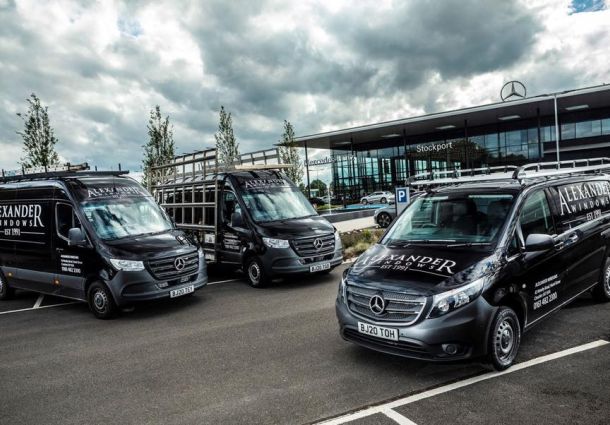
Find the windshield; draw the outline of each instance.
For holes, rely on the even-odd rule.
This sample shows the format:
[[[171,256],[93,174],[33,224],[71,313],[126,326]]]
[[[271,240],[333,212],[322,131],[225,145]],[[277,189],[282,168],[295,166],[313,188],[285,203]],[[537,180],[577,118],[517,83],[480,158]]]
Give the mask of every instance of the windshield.
[[[241,195],[246,207],[254,220],[257,222],[266,222],[307,217],[317,214],[309,202],[297,188],[284,186],[282,187],[266,187],[243,191]]]
[[[121,198],[90,201],[81,203],[85,217],[90,222],[98,236],[104,240],[111,240],[134,236],[164,232],[172,229],[173,225],[158,205],[150,197],[127,197]]]
[[[458,243],[489,244],[497,239],[513,202],[513,196],[509,194],[452,194],[450,195],[430,195],[417,198],[400,217],[384,238],[382,243],[389,244],[404,242],[435,242]]]

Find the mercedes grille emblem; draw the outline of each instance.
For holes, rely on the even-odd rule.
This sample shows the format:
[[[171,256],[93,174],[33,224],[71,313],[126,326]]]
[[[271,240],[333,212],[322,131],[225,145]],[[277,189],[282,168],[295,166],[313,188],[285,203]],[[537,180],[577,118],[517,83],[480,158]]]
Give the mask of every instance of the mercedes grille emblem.
[[[177,258],[174,262],[175,269],[178,271],[182,271],[185,267],[186,266],[186,262],[184,258],[180,257],[181,258]]]
[[[317,238],[313,241],[313,244],[316,250],[320,250],[323,246],[323,241],[321,239]]]
[[[526,97],[526,88],[521,82],[517,81],[512,81],[505,83],[501,90],[501,97],[502,101],[510,100],[513,98],[518,98],[522,99]]]
[[[380,315],[384,313],[385,307],[385,301],[382,296],[378,295],[374,295],[370,300],[369,305],[370,310],[376,315]]]

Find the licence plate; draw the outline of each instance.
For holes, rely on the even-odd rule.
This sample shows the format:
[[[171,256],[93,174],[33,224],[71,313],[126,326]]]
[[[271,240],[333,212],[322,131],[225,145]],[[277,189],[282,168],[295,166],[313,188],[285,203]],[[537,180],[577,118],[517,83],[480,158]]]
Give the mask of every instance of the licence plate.
[[[358,322],[358,331],[363,334],[374,336],[380,338],[396,341],[398,341],[398,330],[396,329],[382,327],[366,323]]]
[[[170,291],[170,298],[174,298],[188,294],[194,292],[194,285],[191,285],[186,287]]]
[[[327,270],[329,270],[331,265],[329,261],[328,263],[324,263],[310,266],[310,272],[317,272]]]

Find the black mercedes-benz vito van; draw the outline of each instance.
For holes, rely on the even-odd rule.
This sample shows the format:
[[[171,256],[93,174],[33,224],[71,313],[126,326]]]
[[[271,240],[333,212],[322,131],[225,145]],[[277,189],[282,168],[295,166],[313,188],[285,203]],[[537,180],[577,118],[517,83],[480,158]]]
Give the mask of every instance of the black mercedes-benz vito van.
[[[9,299],[14,289],[24,289],[88,302],[90,309],[96,317],[104,319],[113,317],[119,309],[130,306],[139,301],[172,298],[194,292],[207,284],[207,273],[201,250],[180,231],[176,229],[165,213],[142,186],[125,176],[126,172],[94,172],[69,170],[0,178],[0,299]]]
[[[610,176],[599,173],[610,170],[610,158],[560,165],[568,169],[553,169],[541,164],[525,166],[510,172],[458,177],[415,182],[420,186],[428,186],[428,193],[414,200],[389,229],[378,244],[367,251],[344,273],[336,303],[336,311],[343,338],[371,349],[424,360],[455,360],[486,355],[497,370],[509,367],[516,357],[522,333],[584,292],[591,290],[600,301],[610,301]]]

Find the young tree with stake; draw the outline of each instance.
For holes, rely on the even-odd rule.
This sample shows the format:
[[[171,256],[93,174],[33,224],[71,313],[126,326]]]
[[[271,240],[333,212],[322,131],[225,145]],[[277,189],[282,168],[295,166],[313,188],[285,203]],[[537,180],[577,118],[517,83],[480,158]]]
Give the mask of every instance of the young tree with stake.
[[[48,113],[48,107],[41,105],[40,100],[33,92],[27,100],[29,105],[28,110],[25,114],[17,113],[24,123],[24,130],[16,133],[22,137],[24,144],[24,156],[21,160],[21,164],[24,168],[37,167],[45,167],[57,165],[59,161],[59,156],[55,150],[55,146],[58,141],[50,124]]]

